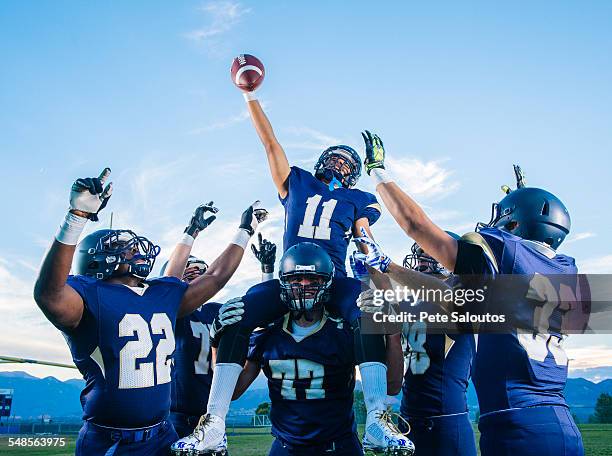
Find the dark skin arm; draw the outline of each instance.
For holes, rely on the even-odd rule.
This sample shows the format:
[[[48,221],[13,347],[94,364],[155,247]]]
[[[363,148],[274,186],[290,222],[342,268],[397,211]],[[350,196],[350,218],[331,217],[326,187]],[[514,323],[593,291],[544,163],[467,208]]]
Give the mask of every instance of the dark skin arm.
[[[70,330],[77,327],[82,317],[84,309],[84,303],[80,295],[66,283],[70,270],[76,246],[72,245],[66,245],[54,240],[51,247],[45,256],[34,289],[34,299],[49,321],[62,330]]]
[[[179,310],[179,318],[189,314],[206,302],[222,289],[236,271],[244,255],[244,249],[238,245],[230,244],[224,251],[209,267],[205,274],[199,277],[190,283],[183,297]]]
[[[401,344],[401,333],[386,336],[386,354],[387,376],[387,394],[393,396],[399,394],[403,383],[404,367],[404,361],[403,352]]]
[[[236,400],[244,393],[257,377],[260,371],[260,367],[259,363],[249,360],[248,359],[238,379],[232,398],[232,400]]]

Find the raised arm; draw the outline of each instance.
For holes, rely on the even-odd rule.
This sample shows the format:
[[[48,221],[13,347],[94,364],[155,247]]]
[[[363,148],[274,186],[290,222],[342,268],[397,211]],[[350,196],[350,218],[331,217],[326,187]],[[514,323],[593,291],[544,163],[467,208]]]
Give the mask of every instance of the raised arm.
[[[260,263],[262,274],[262,282],[274,279],[274,270],[276,254],[276,244],[263,238],[261,233],[258,233],[259,249],[253,243],[251,246],[253,253]]]
[[[458,248],[457,241],[430,220],[422,209],[413,199],[400,189],[398,185],[386,174],[384,161],[385,153],[382,141],[378,137],[367,131],[363,135],[366,146],[366,156],[365,165],[368,174],[374,177],[377,184],[376,189],[387,208],[401,228],[425,250],[431,256],[437,260],[450,271],[454,271]]]
[[[285,198],[288,192],[288,179],[290,172],[290,166],[284,150],[275,137],[273,129],[258,100],[254,98],[253,92],[249,92],[244,94],[247,101],[247,105],[253,124],[260,139],[265,149],[270,169],[271,175],[280,197]]]
[[[204,274],[190,283],[183,297],[179,311],[179,317],[187,315],[214,296],[229,280],[235,272],[241,261],[246,247],[258,224],[266,219],[268,213],[265,209],[259,208],[259,200],[252,205],[242,214],[240,226],[231,243],[217,259],[212,263]]]
[[[180,242],[176,245],[168,261],[168,263],[164,272],[164,276],[170,276],[182,279],[184,274],[186,265],[192,250],[193,244],[199,233],[209,226],[216,218],[215,215],[206,216],[210,214],[216,214],[218,210],[212,201],[207,204],[199,206],[195,211],[188,225],[184,231],[184,235]]]
[[[79,237],[88,219],[96,221],[98,212],[104,208],[112,192],[112,185],[103,186],[110,174],[110,168],[105,168],[98,178],[86,178],[78,179],[72,186],[70,198],[70,209],[51,246],[44,258],[34,289],[34,299],[49,321],[59,328],[65,330],[75,329],[82,317],[84,306],[81,296],[71,287],[66,283]]]

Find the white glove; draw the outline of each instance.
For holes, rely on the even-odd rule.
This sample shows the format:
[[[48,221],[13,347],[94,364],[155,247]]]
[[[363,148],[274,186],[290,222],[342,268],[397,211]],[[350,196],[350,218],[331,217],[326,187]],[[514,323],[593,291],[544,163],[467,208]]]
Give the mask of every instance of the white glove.
[[[87,218],[93,221],[98,221],[98,212],[105,207],[112,193],[112,183],[110,183],[104,188],[104,184],[110,175],[111,171],[110,168],[105,168],[98,178],[81,178],[76,180],[72,185],[70,197],[70,210],[74,210],[83,212],[87,214]]]
[[[355,260],[362,261],[372,268],[384,273],[391,263],[391,259],[383,253],[379,245],[372,239],[368,236],[364,228],[361,226],[361,232],[362,236],[352,239],[356,243],[366,245],[368,249],[368,254],[360,253],[354,253]]]
[[[213,346],[217,346],[222,333],[226,326],[237,323],[242,320],[242,315],[244,312],[244,304],[241,297],[231,299],[222,305],[217,316],[214,320],[210,330],[210,337]]]

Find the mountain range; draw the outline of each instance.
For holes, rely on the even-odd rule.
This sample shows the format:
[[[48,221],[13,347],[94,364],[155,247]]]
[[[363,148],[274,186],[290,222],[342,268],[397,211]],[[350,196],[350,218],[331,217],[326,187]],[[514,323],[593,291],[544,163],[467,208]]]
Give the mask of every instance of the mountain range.
[[[78,421],[81,415],[80,392],[84,385],[84,381],[76,379],[61,381],[53,377],[38,378],[20,371],[13,372],[0,372],[0,389],[13,389],[13,415],[24,420],[39,419],[43,415],[66,421]],[[612,394],[612,377],[595,383],[584,378],[569,378],[565,390],[566,399],[574,414],[580,422],[585,422],[593,412],[598,396],[603,392]],[[261,403],[269,400],[265,377],[260,376],[246,393],[239,399],[233,402],[230,411],[230,417],[235,416],[237,421],[244,421],[238,418],[252,415],[254,409]],[[468,393],[468,403],[471,411],[475,412],[479,407],[474,389],[471,384]],[[599,378],[609,372],[603,371],[596,373]],[[596,368],[599,370],[612,368]]]

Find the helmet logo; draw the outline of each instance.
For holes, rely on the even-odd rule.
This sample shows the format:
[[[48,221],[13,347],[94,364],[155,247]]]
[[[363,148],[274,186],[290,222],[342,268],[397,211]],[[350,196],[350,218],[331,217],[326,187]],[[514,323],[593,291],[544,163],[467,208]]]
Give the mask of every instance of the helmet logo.
[[[316,269],[315,265],[296,265],[295,268],[296,271],[316,271]]]

